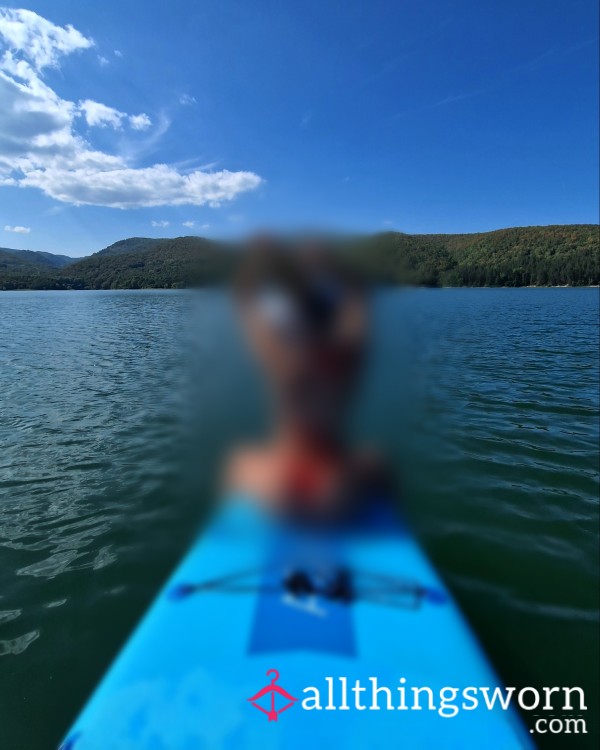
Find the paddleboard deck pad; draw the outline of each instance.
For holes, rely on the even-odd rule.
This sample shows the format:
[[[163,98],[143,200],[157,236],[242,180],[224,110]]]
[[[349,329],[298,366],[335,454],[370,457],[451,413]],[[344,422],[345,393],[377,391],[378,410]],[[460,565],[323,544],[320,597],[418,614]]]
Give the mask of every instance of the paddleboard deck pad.
[[[300,530],[266,516],[241,497],[227,504],[178,567],[110,669],[61,745],[62,750],[260,750],[323,748],[406,748],[410,750],[514,749],[531,747],[530,738],[512,709],[462,708],[461,691],[467,687],[489,688],[490,696],[499,682],[452,599],[413,536],[387,505],[377,503],[360,523],[338,533]],[[441,712],[442,688],[457,688],[457,696],[445,690],[446,706]],[[417,710],[413,688],[429,688],[419,693]]]

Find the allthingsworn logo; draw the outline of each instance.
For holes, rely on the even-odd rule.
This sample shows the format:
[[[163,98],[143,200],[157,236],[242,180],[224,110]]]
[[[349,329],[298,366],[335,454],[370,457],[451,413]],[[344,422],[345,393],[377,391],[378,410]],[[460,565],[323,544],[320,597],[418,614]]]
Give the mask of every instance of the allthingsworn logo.
[[[253,706],[262,712],[267,715],[269,721],[278,721],[279,715],[291,707],[297,700],[280,686],[275,684],[279,678],[279,671],[272,669],[267,671],[266,676],[274,675],[271,679],[270,684],[265,686],[255,695],[247,699]],[[270,700],[266,701],[270,708],[266,708],[258,702],[266,696],[270,696]],[[282,707],[277,708],[277,695],[282,701],[286,701]]]
[[[587,734],[585,694],[581,687],[535,687],[463,686],[448,686],[433,688],[425,685],[409,686],[405,677],[400,677],[397,684],[380,684],[377,676],[355,679],[345,676],[325,676],[323,685],[313,685],[302,688],[303,698],[299,700],[275,683],[279,680],[279,671],[272,669],[265,673],[272,678],[269,684],[247,700],[268,717],[268,721],[278,721],[279,715],[298,702],[302,711],[352,711],[387,712],[424,711],[435,712],[445,720],[450,720],[464,712],[481,711],[495,712],[495,717],[488,727],[499,726],[498,711],[513,711],[515,702],[525,712],[535,711],[533,725],[528,732],[532,734]],[[579,695],[578,705],[573,704],[573,694]],[[72,749],[68,739],[62,750]]]

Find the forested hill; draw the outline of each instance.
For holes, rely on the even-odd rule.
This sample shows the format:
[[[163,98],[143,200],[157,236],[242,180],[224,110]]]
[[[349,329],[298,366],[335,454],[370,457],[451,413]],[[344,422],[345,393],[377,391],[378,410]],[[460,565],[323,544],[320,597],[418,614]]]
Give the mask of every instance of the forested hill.
[[[133,237],[118,241],[94,254],[101,256],[113,256],[146,251],[161,243],[170,242],[173,240],[141,237]],[[186,238],[176,238],[180,240]]]
[[[38,251],[20,250],[0,247],[0,272],[8,270],[18,271],[23,270],[31,270],[36,269],[41,270],[51,268],[59,268],[63,266],[74,262],[78,259],[67,256]]]
[[[225,281],[231,274],[236,254],[221,243],[193,236],[170,239],[154,239],[134,238],[116,243],[64,269],[56,281],[74,288],[109,289],[173,288],[197,284],[211,284]]]
[[[599,229],[598,225],[558,225],[505,229],[486,233],[414,235],[392,232],[352,239],[346,243],[348,256],[376,283],[395,284],[405,283],[429,286],[469,286],[596,285],[600,282]],[[138,238],[122,240],[88,257],[77,260],[45,253],[0,249],[0,289],[108,289],[175,288],[196,284],[211,284],[225,281],[230,277],[238,256],[234,248],[219,242],[196,237],[181,237],[172,239]]]
[[[400,282],[432,286],[492,286],[597,285],[600,280],[600,241],[598,225],[555,225],[540,227],[524,227],[505,229],[485,233],[441,235],[410,235],[398,233],[387,233],[370,238],[362,244],[364,267],[377,280],[391,283]]]

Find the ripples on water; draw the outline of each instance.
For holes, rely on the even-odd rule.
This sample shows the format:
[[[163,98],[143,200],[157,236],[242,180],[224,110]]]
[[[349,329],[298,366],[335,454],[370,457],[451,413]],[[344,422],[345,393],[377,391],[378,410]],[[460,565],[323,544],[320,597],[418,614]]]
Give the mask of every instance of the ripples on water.
[[[225,297],[217,292],[21,292],[0,294],[0,694],[0,722],[7,747],[50,748],[61,735],[187,543],[211,496],[210,488],[220,450],[233,439],[259,426],[263,402],[257,380],[239,344]],[[373,354],[355,424],[358,434],[384,444],[402,479],[404,501],[429,550],[464,607],[508,685],[584,685],[591,706],[598,691],[589,666],[597,656],[598,454],[598,291],[587,289],[423,290],[381,293],[376,300]]]

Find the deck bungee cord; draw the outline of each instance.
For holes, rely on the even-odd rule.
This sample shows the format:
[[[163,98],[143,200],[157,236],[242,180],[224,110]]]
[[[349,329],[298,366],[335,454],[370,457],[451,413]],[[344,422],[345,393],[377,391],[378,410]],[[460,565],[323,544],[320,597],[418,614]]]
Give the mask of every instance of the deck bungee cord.
[[[341,568],[332,576],[324,576],[301,569],[295,569],[283,574],[279,583],[270,585],[261,581],[257,583],[243,583],[244,579],[266,572],[259,569],[239,572],[200,582],[178,584],[166,593],[169,598],[176,601],[195,594],[205,593],[216,590],[230,594],[256,593],[277,595],[287,593],[299,599],[310,596],[317,596],[333,601],[349,604],[362,600],[389,606],[412,606],[394,601],[390,598],[394,595],[404,596],[413,600],[413,608],[419,607],[424,601],[434,604],[443,604],[448,600],[443,591],[394,576],[368,571],[360,571]]]

